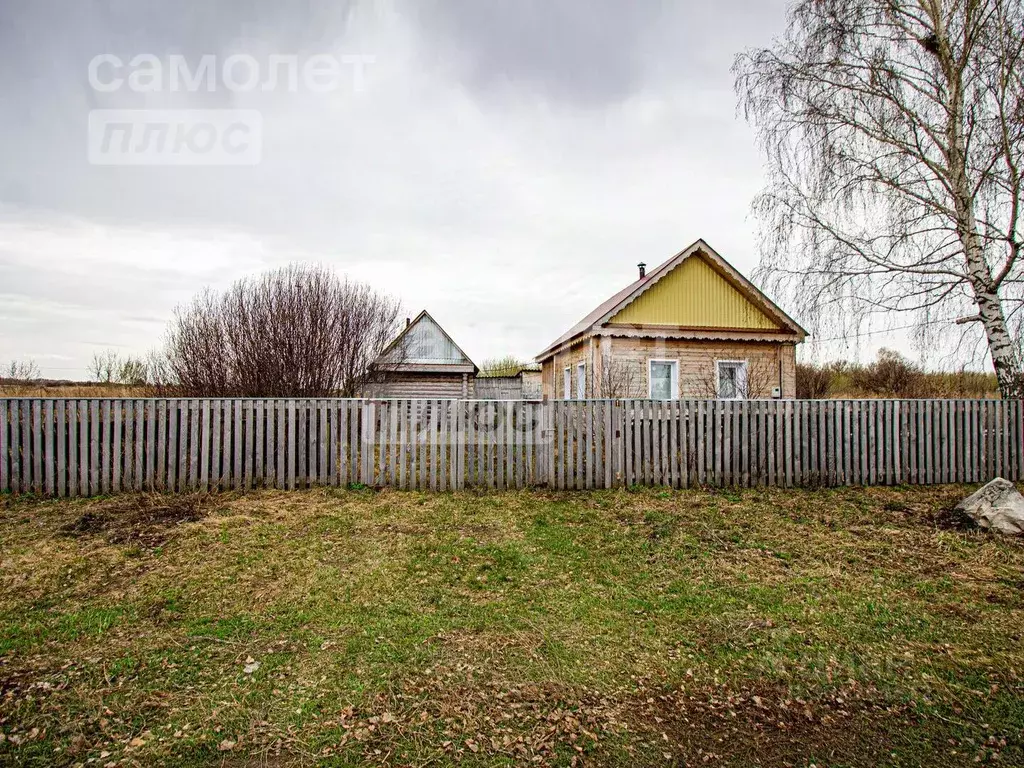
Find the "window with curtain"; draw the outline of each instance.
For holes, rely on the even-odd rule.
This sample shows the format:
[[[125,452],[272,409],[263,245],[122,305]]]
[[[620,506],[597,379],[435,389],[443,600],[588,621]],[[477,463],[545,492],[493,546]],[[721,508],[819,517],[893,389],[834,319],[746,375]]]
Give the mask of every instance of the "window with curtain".
[[[717,395],[719,399],[741,399],[746,397],[746,363],[741,361],[718,361],[717,368],[718,391]]]
[[[678,381],[678,363],[674,361],[659,361],[651,360],[649,366],[649,376],[650,380],[649,395],[650,399],[663,400],[673,399],[677,397]]]

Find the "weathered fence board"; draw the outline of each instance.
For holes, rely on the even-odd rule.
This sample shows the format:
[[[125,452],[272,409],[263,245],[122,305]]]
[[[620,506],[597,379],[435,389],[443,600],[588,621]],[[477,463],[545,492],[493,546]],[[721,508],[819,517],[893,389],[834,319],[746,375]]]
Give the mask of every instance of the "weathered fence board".
[[[541,402],[454,400],[153,400],[0,398],[0,492],[85,496],[132,490],[203,490],[262,487],[288,488],[359,483],[407,489],[517,488],[539,486],[568,489],[646,485],[794,486],[977,482],[999,475],[1015,481],[1024,478],[1024,408],[1020,401],[952,400],[930,401],[824,401],[606,400]]]

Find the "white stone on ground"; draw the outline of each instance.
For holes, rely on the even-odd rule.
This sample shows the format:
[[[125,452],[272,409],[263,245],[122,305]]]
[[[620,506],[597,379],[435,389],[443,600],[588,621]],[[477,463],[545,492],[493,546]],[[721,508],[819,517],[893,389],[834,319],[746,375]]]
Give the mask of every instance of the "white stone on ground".
[[[1024,497],[1011,482],[1001,478],[995,478],[959,503],[956,508],[975,522],[980,528],[1011,535],[1024,535]]]

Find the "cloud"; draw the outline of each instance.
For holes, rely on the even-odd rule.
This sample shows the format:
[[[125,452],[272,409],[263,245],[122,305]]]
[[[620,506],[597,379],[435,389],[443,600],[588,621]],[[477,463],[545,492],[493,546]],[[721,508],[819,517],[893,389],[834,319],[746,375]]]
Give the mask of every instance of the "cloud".
[[[174,306],[200,290],[290,260],[319,261],[400,297],[411,313],[427,307],[472,357],[532,356],[606,297],[633,279],[637,261],[655,264],[702,236],[742,270],[752,272],[757,255],[748,203],[762,184],[761,161],[750,130],[736,117],[730,68],[735,51],[767,42],[784,24],[782,1],[704,3],[522,2],[248,2],[169,4],[155,0],[74,2],[2,0],[0,85],[8,100],[0,120],[5,156],[0,175],[0,357],[59,355],[60,366],[80,374],[97,345],[139,351],[157,343]],[[256,108],[263,115],[263,160],[255,167],[95,167],[87,162],[86,125],[90,109]],[[96,54],[182,56],[194,67],[203,55],[249,54],[264,67],[272,55],[325,53],[372,56],[362,89],[233,92],[220,86],[213,92],[97,93],[88,85],[87,66]]]

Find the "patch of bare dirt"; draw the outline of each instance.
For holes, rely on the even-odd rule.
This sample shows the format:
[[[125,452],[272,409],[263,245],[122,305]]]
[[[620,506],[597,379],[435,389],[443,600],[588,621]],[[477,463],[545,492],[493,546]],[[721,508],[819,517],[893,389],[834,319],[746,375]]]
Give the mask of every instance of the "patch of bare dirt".
[[[139,494],[122,496],[93,505],[74,520],[61,527],[61,533],[73,537],[93,535],[103,536],[109,543],[155,548],[163,545],[174,533],[175,528],[185,523],[201,520],[208,515],[211,507],[210,497],[202,494],[184,494],[150,495]]]

